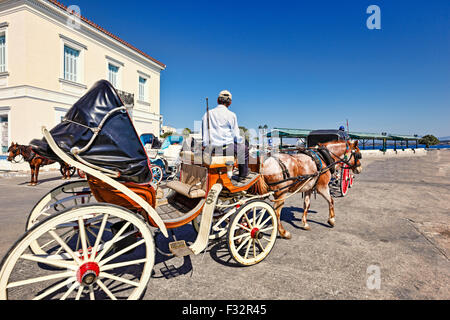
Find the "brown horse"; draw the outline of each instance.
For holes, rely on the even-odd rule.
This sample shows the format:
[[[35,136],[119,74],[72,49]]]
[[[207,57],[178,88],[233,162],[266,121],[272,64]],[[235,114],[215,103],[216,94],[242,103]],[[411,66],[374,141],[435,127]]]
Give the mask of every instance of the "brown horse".
[[[280,219],[281,211],[288,193],[299,192],[304,192],[304,210],[302,220],[302,228],[306,230],[310,229],[307,220],[307,215],[310,205],[310,197],[314,189],[327,200],[329,207],[329,215],[328,224],[334,228],[335,222],[334,201],[330,194],[329,185],[331,174],[329,169],[319,171],[313,158],[307,154],[299,153],[294,155],[282,154],[270,157],[264,161],[261,170],[263,177],[253,191],[261,195],[274,190],[274,196],[275,208],[278,220],[278,229],[280,234],[283,238],[290,239],[291,237],[290,233],[283,227]],[[324,147],[328,150],[333,162],[346,163],[354,173],[358,174],[363,170],[360,162],[361,156],[357,141],[335,141],[319,144],[319,147]],[[320,161],[320,169],[328,167],[322,158],[317,157]]]
[[[31,171],[31,180],[29,184],[31,186],[37,185],[38,181],[38,176],[40,167],[43,166],[55,163],[55,161],[40,156],[34,152],[30,146],[20,145],[16,143],[12,143],[8,150],[9,154],[7,160],[13,162],[17,163],[19,161],[15,160],[18,156],[22,156],[25,161],[29,163]],[[67,163],[60,162],[61,168],[62,168],[63,178],[61,179],[70,179],[70,175],[69,171],[70,167]]]

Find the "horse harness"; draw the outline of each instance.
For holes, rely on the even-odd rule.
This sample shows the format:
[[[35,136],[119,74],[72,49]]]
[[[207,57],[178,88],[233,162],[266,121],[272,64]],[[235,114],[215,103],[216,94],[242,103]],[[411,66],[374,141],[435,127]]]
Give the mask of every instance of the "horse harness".
[[[30,152],[29,156],[25,157],[24,155],[24,160],[27,162],[31,162],[37,155],[32,149],[31,147],[30,149],[29,147]],[[24,151],[29,148],[25,148],[23,149],[25,149]]]
[[[283,179],[289,179],[290,177],[290,175],[288,170],[283,162],[278,158],[276,158],[282,170],[283,175]]]
[[[36,158],[39,158],[43,160],[43,165],[45,165],[53,163],[53,161],[44,157],[39,155],[35,152],[33,150],[30,146],[24,146],[22,156],[23,156],[24,161],[29,162]],[[30,151],[30,153],[26,158],[23,154],[23,153],[28,150]]]
[[[321,146],[314,148],[303,148],[298,151],[309,156],[310,156],[316,165],[317,169],[316,173],[308,175],[303,175],[294,177],[290,177],[289,171],[287,169],[284,163],[278,158],[276,158],[282,170],[283,176],[283,180],[271,183],[267,183],[269,187],[277,185],[283,183],[287,181],[294,181],[287,186],[278,189],[275,191],[280,191],[291,187],[299,182],[307,180],[314,177],[319,176],[329,170],[332,175],[335,171],[335,165],[340,162],[346,163],[351,168],[350,162],[352,157],[355,157],[355,166],[357,167],[356,161],[362,158],[361,152],[352,152],[348,160],[346,154],[350,148],[347,142],[346,145],[346,150],[344,158],[340,158],[325,147]],[[339,160],[337,161],[333,161],[332,154]],[[315,189],[319,179],[317,179],[313,188]],[[325,163],[325,167],[324,168],[323,163]]]
[[[287,181],[293,181],[292,183],[286,186],[279,188],[274,191],[280,191],[291,187],[300,182],[305,181],[316,176],[320,176],[323,172],[320,172],[320,168],[322,167],[322,162],[321,164],[320,158],[315,158],[312,154],[307,154],[312,157],[318,167],[318,171],[314,174],[306,175],[302,175],[294,177],[291,177],[288,170],[283,162],[277,157],[276,158],[280,167],[282,170],[283,176],[283,180],[275,182],[269,183],[266,184],[270,187],[283,183]],[[317,154],[315,155],[318,157]]]

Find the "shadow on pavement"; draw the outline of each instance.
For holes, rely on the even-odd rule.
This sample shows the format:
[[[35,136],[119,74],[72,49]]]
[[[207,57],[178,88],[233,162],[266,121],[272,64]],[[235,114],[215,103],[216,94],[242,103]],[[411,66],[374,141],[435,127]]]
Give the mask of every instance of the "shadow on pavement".
[[[213,260],[223,265],[236,268],[237,267],[244,267],[240,264],[239,264],[233,260],[233,258],[229,252],[227,242],[225,238],[213,242],[211,247],[209,250],[210,255]]]
[[[61,184],[71,180],[64,180],[63,181],[62,177],[56,176],[58,177],[54,177],[42,179],[38,179],[38,183],[37,186],[39,186],[44,183],[47,182],[61,180]],[[31,177],[30,180],[29,180],[25,182],[17,184],[19,185],[28,185],[30,183]],[[74,179],[70,179],[72,180]]]
[[[155,231],[154,237],[156,249],[155,264],[154,271],[151,278],[164,278],[168,279],[183,275],[193,271],[191,260],[190,256],[177,257],[172,254],[169,249],[169,243],[178,240],[185,240],[188,245],[195,240],[196,234],[193,230],[192,225],[185,225],[178,228],[169,230],[169,237],[165,238],[163,234],[159,230]]]

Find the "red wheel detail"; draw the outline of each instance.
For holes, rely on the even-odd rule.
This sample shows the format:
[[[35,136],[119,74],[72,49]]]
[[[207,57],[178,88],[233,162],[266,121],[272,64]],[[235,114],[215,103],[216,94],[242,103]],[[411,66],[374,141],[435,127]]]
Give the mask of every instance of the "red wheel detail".
[[[99,275],[100,271],[98,264],[94,262],[87,262],[80,266],[77,272],[76,277],[77,275],[77,281],[81,284],[89,285],[93,283]]]
[[[257,228],[253,228],[251,231],[251,238],[255,239],[257,237],[259,229]]]
[[[349,169],[347,168],[343,168],[342,171],[341,176],[341,180],[340,187],[342,196],[344,196],[347,194],[349,183]]]
[[[353,172],[350,172],[349,170],[349,188],[351,188],[353,184]]]

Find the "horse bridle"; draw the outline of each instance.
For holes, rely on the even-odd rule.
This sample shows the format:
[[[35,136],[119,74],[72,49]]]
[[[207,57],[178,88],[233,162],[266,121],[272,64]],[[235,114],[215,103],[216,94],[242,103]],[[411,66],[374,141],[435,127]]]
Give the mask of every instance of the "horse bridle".
[[[17,148],[13,150],[14,154],[10,161],[13,163],[21,163],[21,160],[24,160],[24,158],[21,152],[21,149],[19,145],[17,145]],[[16,160],[16,158],[21,155],[22,159]],[[11,152],[10,148],[9,150],[8,148],[8,152]]]
[[[333,151],[328,150],[331,154],[337,158],[339,160],[335,163],[341,162],[347,164],[347,165],[350,169],[354,169],[361,166],[361,163],[358,164],[358,160],[362,159],[362,156],[361,152],[359,152],[353,149],[350,149],[349,144],[347,139],[346,142],[346,148],[343,159],[341,158],[332,152]],[[347,154],[349,150],[351,150],[351,154],[349,158],[347,160]],[[353,157],[355,158],[354,163],[352,166],[350,162]]]
[[[11,162],[16,163],[22,163],[22,160],[25,162],[28,162],[35,158],[37,154],[30,148],[30,156],[26,158],[25,158],[23,154],[26,148],[26,146],[18,145],[16,149],[14,151],[15,155],[14,156],[11,160]],[[21,155],[22,159],[21,160],[16,160],[16,158]],[[18,151],[18,155],[17,153]]]

